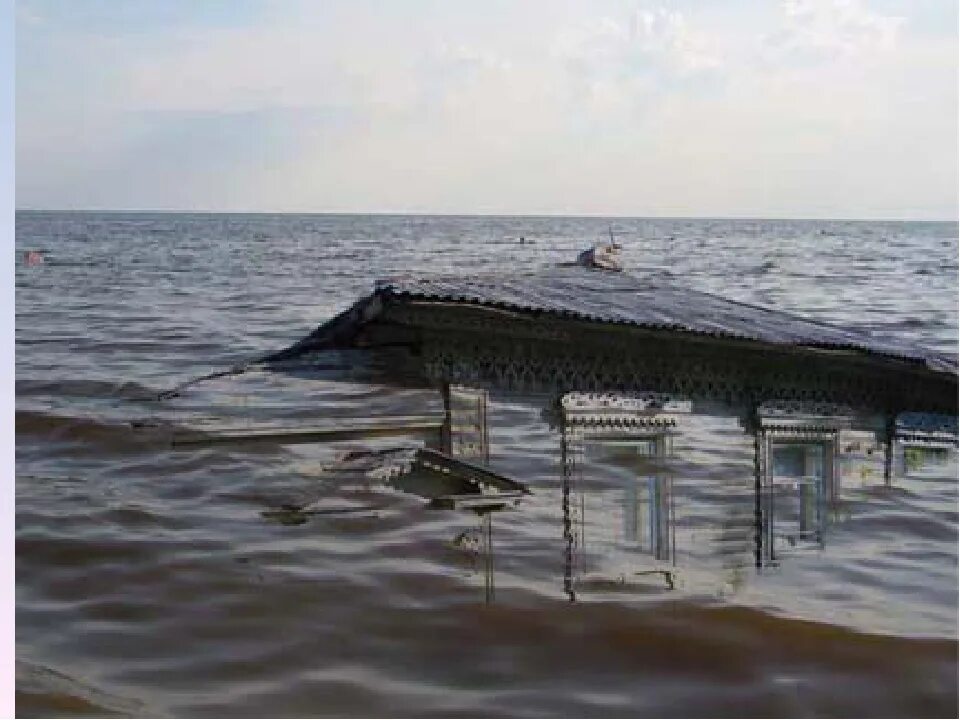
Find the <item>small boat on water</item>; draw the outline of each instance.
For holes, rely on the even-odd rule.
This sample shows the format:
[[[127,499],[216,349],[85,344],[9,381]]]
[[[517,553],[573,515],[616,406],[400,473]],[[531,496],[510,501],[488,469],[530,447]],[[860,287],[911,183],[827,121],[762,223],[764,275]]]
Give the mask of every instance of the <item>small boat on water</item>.
[[[577,259],[577,264],[585,267],[616,271],[622,271],[622,266],[619,257],[619,253],[621,246],[613,242],[596,245],[580,253]]]

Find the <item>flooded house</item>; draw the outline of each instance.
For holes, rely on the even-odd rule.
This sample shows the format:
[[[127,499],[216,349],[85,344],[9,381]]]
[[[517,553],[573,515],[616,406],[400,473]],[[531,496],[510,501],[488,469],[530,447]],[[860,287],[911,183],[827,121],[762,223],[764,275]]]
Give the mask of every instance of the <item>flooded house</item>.
[[[343,384],[393,393],[390,412],[374,413],[359,391],[349,413],[339,402],[335,418],[314,406],[311,421],[295,427],[176,428],[172,441],[186,450],[207,443],[261,443],[333,447],[315,467],[335,482],[318,493],[263,511],[266,518],[297,525],[332,511],[345,516],[369,506],[349,503],[334,511],[324,503],[331,494],[375,487],[420,498],[430,510],[462,513],[464,529],[446,542],[474,557],[486,600],[495,599],[499,566],[509,566],[511,552],[526,553],[539,541],[518,528],[530,514],[556,530],[543,580],[572,601],[623,593],[639,595],[674,593],[725,597],[749,591],[750,579],[829,549],[836,535],[853,548],[858,541],[845,531],[867,496],[893,488],[926,463],[957,457],[957,372],[954,358],[685,288],[661,287],[616,271],[568,267],[498,278],[429,277],[385,279],[375,290],[292,346],[216,376],[232,377],[257,372],[332,386]],[[794,578],[799,593],[816,571],[812,564]]]

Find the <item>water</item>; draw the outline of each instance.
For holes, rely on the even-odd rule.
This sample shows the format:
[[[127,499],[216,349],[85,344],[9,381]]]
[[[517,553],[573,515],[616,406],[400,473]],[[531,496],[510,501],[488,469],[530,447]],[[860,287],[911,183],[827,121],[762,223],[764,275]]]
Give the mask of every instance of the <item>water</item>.
[[[533,495],[487,519],[471,512],[428,509],[416,494],[322,472],[346,451],[412,440],[349,441],[330,445],[226,445],[172,449],[162,428],[133,430],[130,423],[279,422],[429,412],[440,406],[435,392],[261,375],[213,381],[164,404],[153,399],[158,390],[289,344],[372,288],[373,278],[407,272],[496,272],[566,260],[614,228],[629,271],[862,329],[894,333],[941,352],[957,353],[957,224],[621,219],[18,213],[17,250],[45,249],[46,264],[16,269],[17,714],[210,716],[429,715],[953,715],[957,706],[957,452],[910,452],[890,486],[884,483],[881,454],[867,435],[844,449],[841,497],[822,520],[820,542],[780,541],[777,559],[755,567],[752,545],[753,442],[732,416],[685,416],[667,459],[641,448],[585,443],[581,476],[564,484],[558,433],[545,422],[538,400],[495,395],[490,402],[490,467],[530,485]],[[264,517],[262,512],[307,499],[333,511],[292,526]],[[803,465],[802,451],[784,450],[779,463]],[[785,508],[784,523],[805,510]]]

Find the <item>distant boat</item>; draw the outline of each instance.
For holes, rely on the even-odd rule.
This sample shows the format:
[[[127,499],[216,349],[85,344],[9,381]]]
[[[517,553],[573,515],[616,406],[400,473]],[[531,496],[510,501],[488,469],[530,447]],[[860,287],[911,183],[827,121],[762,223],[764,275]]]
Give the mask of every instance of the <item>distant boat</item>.
[[[592,247],[580,253],[577,259],[577,264],[586,267],[615,271],[620,271],[623,269],[619,259],[619,254],[621,246],[612,242],[611,243],[599,244]]]

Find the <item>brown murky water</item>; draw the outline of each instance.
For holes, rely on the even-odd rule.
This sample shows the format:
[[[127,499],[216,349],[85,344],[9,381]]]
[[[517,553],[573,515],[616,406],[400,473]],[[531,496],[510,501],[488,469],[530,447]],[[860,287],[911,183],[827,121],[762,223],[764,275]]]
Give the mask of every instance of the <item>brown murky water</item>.
[[[870,433],[847,432],[837,452],[832,497],[812,503],[804,478],[825,476],[815,443],[783,443],[777,472],[792,479],[775,501],[773,554],[756,555],[754,442],[734,413],[679,412],[669,443],[648,437],[583,439],[575,473],[563,472],[562,431],[548,422],[543,398],[494,395],[489,402],[490,468],[528,485],[532,494],[493,513],[431,508],[410,488],[347,472],[336,462],[348,451],[421,444],[419,436],[299,446],[267,443],[172,447],[166,423],[313,423],[334,418],[438,412],[439,393],[262,374],[208,383],[164,404],[152,399],[157,389],[287,344],[370,288],[373,277],[411,270],[486,271],[560,259],[607,231],[607,220],[548,219],[19,214],[17,247],[47,249],[45,265],[17,268],[17,713],[22,716],[424,716],[957,715],[957,450],[901,448],[890,482],[884,480],[882,449]],[[891,331],[955,353],[957,224],[618,221],[631,270],[754,302],[773,304],[851,326]],[[292,525],[268,513],[304,501],[319,511]]]

